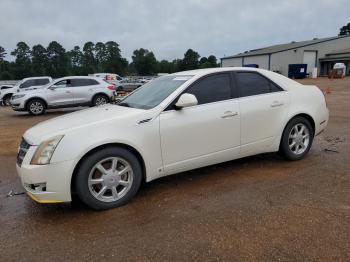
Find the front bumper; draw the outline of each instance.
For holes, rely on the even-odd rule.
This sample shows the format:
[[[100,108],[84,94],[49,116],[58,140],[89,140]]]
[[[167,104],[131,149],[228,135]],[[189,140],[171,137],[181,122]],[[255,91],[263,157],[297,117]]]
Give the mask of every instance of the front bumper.
[[[30,162],[38,146],[31,146],[25,156],[21,165],[16,165],[18,175],[20,176],[22,184],[28,195],[37,202],[42,203],[48,203],[71,202],[71,179],[75,164],[75,160],[66,161],[44,165],[31,165]]]
[[[12,109],[16,111],[25,111],[25,101],[21,101],[21,99],[12,100],[12,98],[10,101]]]

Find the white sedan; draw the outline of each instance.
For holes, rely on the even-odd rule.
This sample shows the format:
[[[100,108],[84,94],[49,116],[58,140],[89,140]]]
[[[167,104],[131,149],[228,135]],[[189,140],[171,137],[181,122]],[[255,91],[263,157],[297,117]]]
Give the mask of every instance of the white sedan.
[[[287,160],[300,160],[308,153],[315,136],[324,130],[328,122],[328,111],[325,99],[319,88],[300,84],[281,75],[265,70],[239,67],[207,69],[182,72],[160,77],[144,85],[116,105],[112,104],[68,114],[39,124],[28,130],[23,137],[17,158],[17,169],[24,187],[33,199],[40,203],[69,202],[75,194],[86,204],[95,210],[107,209],[125,204],[136,194],[142,182],[147,182],[165,176],[197,168],[261,153],[279,151]]]

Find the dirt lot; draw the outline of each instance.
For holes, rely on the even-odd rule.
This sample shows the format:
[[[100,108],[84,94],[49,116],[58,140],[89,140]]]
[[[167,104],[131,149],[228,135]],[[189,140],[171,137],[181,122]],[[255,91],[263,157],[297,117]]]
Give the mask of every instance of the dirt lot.
[[[157,180],[144,186],[134,200],[124,207],[103,212],[94,212],[77,205],[64,204],[56,205],[38,205],[24,195],[5,197],[10,190],[23,191],[15,170],[15,156],[18,143],[23,132],[36,123],[67,112],[50,113],[42,117],[32,117],[14,112],[10,109],[0,108],[0,261],[36,260],[48,261],[114,259],[112,261],[124,260],[139,261],[200,260],[253,261],[312,261],[316,260],[331,261],[349,261],[350,257],[350,77],[343,80],[306,80],[302,82],[331,88],[332,93],[327,95],[328,105],[331,111],[330,121],[327,131],[317,137],[308,157],[301,161],[288,163],[275,154],[260,155],[209,167]]]

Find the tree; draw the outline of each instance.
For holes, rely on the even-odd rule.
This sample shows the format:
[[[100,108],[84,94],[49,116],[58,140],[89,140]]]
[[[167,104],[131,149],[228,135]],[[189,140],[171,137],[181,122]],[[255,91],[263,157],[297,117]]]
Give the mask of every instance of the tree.
[[[347,23],[349,24],[343,26],[343,27],[340,28],[340,31],[339,36],[350,35],[350,23]]]
[[[83,51],[82,68],[82,73],[88,75],[86,74],[91,74],[96,72],[96,63],[95,56],[94,51],[95,53],[95,47],[94,43],[90,41],[91,42],[86,42],[83,47]]]
[[[199,60],[200,56],[198,53],[191,49],[188,49],[184,55],[184,57],[181,63],[180,64],[180,70],[187,70],[198,69],[199,67]]]
[[[46,50],[42,45],[38,44],[39,45],[34,45],[32,48],[31,54],[32,60],[32,72],[33,76],[43,76],[47,74],[47,70],[49,66],[49,61]]]
[[[81,51],[79,46],[74,46],[74,47],[71,51],[67,52],[67,56],[69,60],[69,70],[70,74],[75,75],[81,75],[82,67],[83,54]]]
[[[7,53],[6,53],[4,48],[1,46],[0,47],[0,62],[3,61]]]
[[[97,42],[95,46],[95,55],[97,71],[99,72],[103,72],[106,65],[108,59],[107,55],[108,56],[105,44],[101,42]]]
[[[15,62],[13,66],[14,77],[17,79],[21,79],[27,77],[31,75],[31,54],[30,47],[24,42],[19,42],[16,47],[18,47],[16,49],[11,52],[11,55],[16,57]]]
[[[122,58],[121,53],[121,51],[119,47],[119,44],[113,41],[109,41],[105,43],[105,52],[106,52],[105,56],[104,67],[104,71],[114,73],[116,73],[120,75],[125,75],[127,72],[128,65],[128,61],[124,58]]]
[[[47,48],[47,55],[49,63],[48,70],[48,74],[53,77],[56,78],[65,76],[68,72],[67,73],[68,65],[68,61],[65,49],[57,42],[55,41],[51,41],[53,42],[50,42]]]
[[[134,50],[132,58],[133,64],[136,70],[139,75],[152,75],[156,73],[157,71],[157,61],[153,53],[154,52],[151,52],[146,49],[141,48],[137,50]]]

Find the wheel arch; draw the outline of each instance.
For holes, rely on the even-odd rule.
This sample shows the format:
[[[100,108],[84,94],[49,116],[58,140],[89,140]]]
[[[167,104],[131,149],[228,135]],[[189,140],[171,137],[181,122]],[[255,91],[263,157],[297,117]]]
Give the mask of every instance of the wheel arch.
[[[141,165],[142,171],[142,179],[144,183],[146,180],[146,167],[144,159],[139,151],[133,147],[127,144],[123,143],[106,143],[93,148],[86,152],[79,160],[75,166],[71,177],[71,183],[70,190],[71,188],[71,193],[75,191],[75,179],[74,179],[80,166],[84,160],[85,159],[90,155],[96,152],[105,148],[112,147],[118,147],[123,148],[129,151],[135,155],[139,161]]]
[[[293,115],[285,124],[283,128],[282,133],[280,139],[279,146],[280,148],[283,137],[284,132],[287,126],[294,118],[298,117],[302,117],[308,120],[310,123],[313,129],[313,136],[315,133],[315,121],[311,115],[306,113],[299,113],[294,115]]]
[[[46,101],[41,97],[32,97],[28,99],[25,103],[24,109],[25,107],[25,109],[29,109],[26,107],[28,107],[28,103],[33,100],[40,100],[44,102],[45,108],[48,108],[48,105]]]
[[[96,96],[101,95],[107,98],[107,101],[110,102],[110,98],[107,94],[102,92],[99,92],[97,93],[92,96],[91,102],[93,105],[94,100]]]

